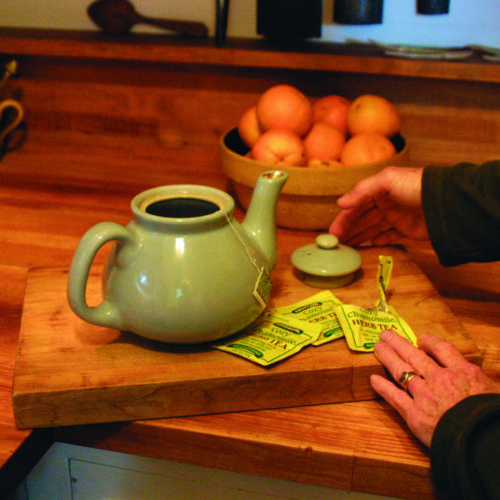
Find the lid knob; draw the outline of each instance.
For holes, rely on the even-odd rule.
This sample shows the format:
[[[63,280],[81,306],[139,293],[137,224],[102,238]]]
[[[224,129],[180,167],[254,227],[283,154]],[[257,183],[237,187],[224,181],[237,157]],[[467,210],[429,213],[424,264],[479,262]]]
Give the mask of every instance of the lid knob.
[[[330,249],[334,248],[338,246],[339,242],[338,238],[335,235],[331,234],[321,234],[323,235],[319,235],[316,239],[316,244],[322,249]]]

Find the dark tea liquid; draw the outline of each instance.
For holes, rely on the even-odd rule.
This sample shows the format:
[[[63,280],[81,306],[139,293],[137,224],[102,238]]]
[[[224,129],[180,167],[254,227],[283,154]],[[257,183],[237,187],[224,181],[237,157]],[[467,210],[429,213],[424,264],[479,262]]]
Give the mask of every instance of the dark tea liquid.
[[[220,210],[219,206],[212,202],[196,198],[184,198],[171,198],[157,201],[147,206],[145,211],[152,215],[169,218],[190,218],[199,217],[212,214]]]

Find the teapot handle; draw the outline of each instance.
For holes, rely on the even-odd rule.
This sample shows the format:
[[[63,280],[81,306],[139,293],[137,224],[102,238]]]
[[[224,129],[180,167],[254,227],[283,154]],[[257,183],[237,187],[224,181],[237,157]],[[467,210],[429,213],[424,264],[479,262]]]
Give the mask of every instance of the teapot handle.
[[[93,260],[101,247],[108,242],[117,241],[125,243],[132,240],[132,236],[129,230],[123,226],[112,222],[102,222],[89,229],[82,238],[74,254],[68,277],[67,296],[71,308],[77,316],[88,322],[96,325],[118,329],[122,329],[120,313],[116,305],[105,299],[98,305],[91,307],[86,303],[86,292],[88,277]]]

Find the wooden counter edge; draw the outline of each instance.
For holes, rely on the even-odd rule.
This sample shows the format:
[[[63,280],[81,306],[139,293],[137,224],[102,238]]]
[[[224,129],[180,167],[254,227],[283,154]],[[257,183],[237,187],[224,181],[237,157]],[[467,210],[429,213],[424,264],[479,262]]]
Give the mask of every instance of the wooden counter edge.
[[[430,476],[430,465],[425,450],[407,431],[399,420],[393,420],[396,436],[404,445],[408,440],[416,444],[403,461],[399,456],[375,456],[369,446],[360,445],[364,440],[364,431],[360,431],[358,443],[352,443],[352,447],[339,443],[337,447],[325,437],[325,443],[320,443],[321,439],[300,442],[287,433],[273,432],[272,439],[267,441],[269,434],[252,426],[253,419],[265,418],[269,424],[281,428],[282,424],[300,415],[300,409],[292,409],[293,414],[280,415],[271,410],[275,420],[270,416],[262,417],[263,412],[244,412],[239,414],[210,416],[208,421],[204,422],[205,416],[116,423],[103,425],[97,424],[55,428],[55,439],[59,442],[157,459],[178,462],[265,477],[346,490],[418,500],[432,500],[436,498]],[[249,425],[246,432],[230,432],[232,418],[237,419],[239,427],[244,420]],[[349,403],[338,405],[325,405],[335,410],[339,405],[339,417],[344,412],[340,409]],[[321,417],[314,424],[315,432],[322,428]]]

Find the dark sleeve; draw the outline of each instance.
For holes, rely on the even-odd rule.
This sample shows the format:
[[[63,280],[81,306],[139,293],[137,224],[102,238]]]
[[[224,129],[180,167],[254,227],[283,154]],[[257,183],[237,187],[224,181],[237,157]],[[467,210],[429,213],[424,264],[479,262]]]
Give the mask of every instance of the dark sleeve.
[[[456,500],[500,500],[500,394],[482,394],[468,397],[446,412],[440,420],[433,435],[430,452],[432,477],[437,487],[451,499]]]
[[[429,166],[424,169],[422,181],[422,202],[431,242],[443,266],[452,266],[470,262],[490,262],[500,260],[500,161],[491,161],[480,165],[463,163],[450,167],[441,167]]]

